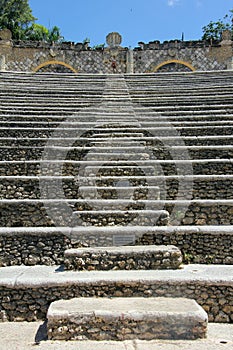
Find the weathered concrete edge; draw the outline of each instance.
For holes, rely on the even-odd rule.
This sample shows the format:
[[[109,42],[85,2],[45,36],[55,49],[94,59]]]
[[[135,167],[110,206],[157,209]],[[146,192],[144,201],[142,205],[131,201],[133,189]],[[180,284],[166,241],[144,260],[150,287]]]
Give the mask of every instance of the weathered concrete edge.
[[[32,267],[22,266],[4,267],[0,269],[0,287],[6,288],[19,289],[38,288],[43,287],[70,286],[74,285],[79,286],[125,284],[133,284],[137,283],[146,285],[166,283],[173,286],[184,284],[220,286],[226,286],[233,287],[233,265],[185,265],[183,269],[175,270],[169,270],[125,271],[111,271],[79,272],[68,271],[64,272],[59,266],[36,266]]]
[[[93,305],[92,307],[95,317],[99,317],[106,319],[111,319],[115,318],[119,319],[123,318],[126,319],[128,318],[136,320],[149,320],[162,319],[165,317],[170,321],[178,321],[180,324],[183,320],[186,324],[191,323],[195,317],[195,321],[202,321],[206,322],[208,319],[208,315],[204,310],[194,299],[161,297],[144,298],[140,297],[122,298],[116,297],[118,298],[114,298],[114,304],[118,302],[118,300],[122,301],[126,304],[127,310],[122,310],[119,305],[119,310],[113,310],[108,308],[112,301],[112,299],[106,298],[95,298],[91,301]],[[80,307],[87,299],[90,304],[90,298],[85,298],[81,297],[68,300],[62,299],[51,303],[47,313],[47,317],[49,321],[53,320],[69,318],[75,322],[75,317],[85,316],[85,319],[92,318],[93,314],[86,310],[87,311],[80,310]],[[147,309],[148,299],[150,303],[154,300],[155,303],[164,302],[169,305],[170,304],[175,305],[177,309],[176,311],[164,310],[157,305],[156,310]],[[137,302],[143,303],[145,307],[143,310],[139,310],[133,305],[133,309],[131,309],[132,305]],[[183,303],[189,304],[189,311],[179,310],[179,305]],[[76,301],[80,304],[78,310]],[[97,303],[99,307],[95,307]]]
[[[147,253],[167,252],[176,253],[181,253],[179,249],[176,246],[172,245],[141,245],[137,246],[124,246],[98,247],[91,247],[83,248],[71,249],[67,249],[64,253],[65,257],[70,256],[82,256],[83,253],[106,253],[106,252],[110,254],[125,254],[132,253],[136,255],[138,254]]]
[[[125,233],[125,229],[121,227],[101,227],[103,228],[93,227],[95,228],[89,227],[76,228],[68,227],[0,227],[0,235],[8,236],[17,235],[51,235],[59,233],[68,236],[75,233],[80,234],[98,234],[120,234]],[[166,234],[179,233],[198,234],[199,233],[204,234],[206,233],[215,235],[224,234],[233,235],[233,225],[203,226],[187,226],[166,226],[154,227],[150,226],[144,227],[139,226],[133,227],[127,226],[127,233],[146,233],[150,234],[162,233]]]

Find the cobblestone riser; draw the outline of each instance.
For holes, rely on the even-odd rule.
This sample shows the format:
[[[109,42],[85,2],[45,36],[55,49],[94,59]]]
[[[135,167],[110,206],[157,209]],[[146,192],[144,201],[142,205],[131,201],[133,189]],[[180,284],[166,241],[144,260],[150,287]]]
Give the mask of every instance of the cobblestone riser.
[[[177,198],[178,190],[183,177],[166,178],[166,179],[157,177],[153,180],[159,188],[158,190],[154,189],[147,183],[143,186],[142,185],[137,186],[132,184],[136,182],[140,183],[139,179],[132,177],[133,172],[125,171],[123,174],[124,177],[119,176],[119,171],[114,172],[113,168],[109,170],[109,176],[118,176],[120,182],[126,180],[127,175],[130,187],[123,186],[122,188],[116,187],[113,178],[113,186],[110,186],[110,179],[108,186],[101,186],[101,182],[97,177],[98,186],[90,186],[85,189],[82,185],[78,183],[76,178],[62,178],[62,186],[65,198],[70,199],[84,199],[87,194],[89,199],[114,199],[143,200],[150,199],[154,200],[163,199],[169,200],[184,199],[190,199],[189,189],[192,185],[192,199],[233,199],[233,180],[230,175],[221,177],[211,176],[200,178],[186,178],[186,191],[184,190],[182,196],[179,192],[179,198]],[[2,177],[0,187],[0,199],[37,199],[41,198],[40,182],[38,178],[16,178]],[[49,198],[56,199],[59,192],[57,187],[58,185],[58,179],[53,177],[41,180],[45,184],[49,187]],[[137,168],[133,171],[137,174]],[[126,190],[125,191],[122,198],[122,191]],[[139,176],[142,175],[138,169]],[[104,174],[108,175],[107,170]],[[104,185],[107,182],[103,180]]]
[[[178,269],[182,262],[182,256],[180,251],[174,246],[125,246],[117,248],[116,247],[72,249],[64,251],[64,266],[66,270],[86,270],[90,271],[95,270],[137,270]]]
[[[1,257],[0,266],[21,265],[58,265],[64,263],[64,252],[66,249],[89,245],[93,246],[112,245],[115,236],[124,237],[126,233],[119,229],[113,231],[109,228],[90,229],[86,234],[79,229],[76,233],[68,228],[26,228],[6,228],[2,228],[0,234],[0,247]],[[136,244],[141,245],[173,245],[179,248],[182,253],[184,263],[221,264],[233,264],[232,239],[232,231],[231,226],[225,227],[220,226],[210,227],[202,226],[184,227],[160,227],[149,228],[143,227],[132,228],[127,228],[127,234],[132,236],[136,235]]]

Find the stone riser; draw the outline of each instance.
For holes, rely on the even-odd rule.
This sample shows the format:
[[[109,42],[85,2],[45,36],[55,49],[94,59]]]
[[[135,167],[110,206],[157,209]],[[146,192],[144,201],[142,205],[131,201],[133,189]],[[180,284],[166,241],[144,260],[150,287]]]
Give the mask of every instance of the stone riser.
[[[95,181],[97,184],[92,187],[82,187],[82,181],[78,182],[76,178],[70,179],[62,178],[62,187],[65,198],[70,199],[118,199],[141,200],[146,199],[157,200],[162,199],[173,200],[177,199],[178,191],[181,181],[183,184],[183,178],[174,177],[174,179],[166,178],[155,178],[154,182],[159,188],[150,186],[152,181],[144,186],[134,186],[134,180],[129,177],[127,182],[127,170],[123,174],[123,179],[122,181],[120,175],[114,172],[114,169],[109,169],[106,175],[118,176],[121,183],[121,188],[114,180],[112,185],[101,187],[101,180]],[[186,178],[186,193],[184,190],[182,196],[179,192],[179,199],[190,199],[190,186],[192,186],[192,199],[233,199],[233,180],[229,175],[221,177],[214,177],[209,176],[202,179],[198,178],[196,179]],[[39,199],[42,195],[38,178],[14,178],[2,177],[0,187],[0,199]],[[46,183],[49,188],[50,198],[56,199],[60,189],[57,179],[49,178],[40,181]],[[126,186],[129,180],[129,187]],[[132,176],[131,171],[128,176]],[[166,185],[164,182],[166,179]]]
[[[31,161],[26,161],[8,161],[0,162],[0,176],[12,176],[16,175],[21,176],[37,176],[43,174],[49,176],[61,175],[61,171],[63,176],[75,176],[79,175],[80,167],[84,165],[82,162],[71,161],[53,162],[46,164],[45,162]],[[174,160],[172,161],[159,161],[151,162],[143,161],[143,164],[137,160],[137,164],[140,169],[147,165],[153,165],[157,170],[161,167],[162,171],[158,171],[158,175],[170,176],[180,174],[186,174],[187,167],[192,167],[192,171],[194,175],[220,175],[233,174],[233,164],[229,159],[217,160],[211,159],[213,160],[193,160],[192,162],[188,161],[179,162]],[[108,165],[119,166],[123,165],[127,166],[130,165],[130,161],[112,162],[113,161],[107,163]],[[87,166],[97,166],[98,168],[104,166],[101,161],[100,164],[93,162],[85,162],[85,169]],[[133,162],[134,166],[135,162]]]
[[[124,210],[120,211],[109,211],[108,213],[104,210],[99,212],[91,210],[91,200],[87,200],[87,204],[83,203],[79,205],[75,205],[76,200],[46,202],[45,200],[26,201],[20,200],[19,201],[13,200],[5,201],[1,200],[0,205],[1,213],[0,226],[11,227],[15,227],[24,226],[28,227],[32,226],[36,227],[41,226],[54,226],[52,219],[49,218],[47,212],[50,212],[49,216],[56,220],[55,226],[69,226],[73,227],[79,225],[84,226],[88,224],[96,226],[117,225],[144,225],[148,226],[156,224],[160,226],[168,224],[168,218],[162,214],[161,219],[158,220],[156,210],[164,209],[168,213],[172,214],[171,225],[233,225],[233,201],[204,201],[200,200],[192,201],[158,201],[157,205],[153,203],[154,214],[148,210],[132,210],[129,205],[125,204]],[[87,211],[82,212],[87,206],[89,207]],[[182,215],[185,210],[185,216]],[[174,210],[174,203],[176,206]]]
[[[89,248],[69,249],[64,252],[64,266],[65,270],[76,270],[80,271],[84,270],[91,271],[96,270],[100,271],[107,270],[152,270],[175,269],[179,268],[182,262],[182,255],[178,248],[174,246],[155,246],[152,245],[148,246],[126,246],[118,248],[116,247]]]
[[[160,138],[159,141],[149,137],[145,137],[141,138],[129,138],[130,140],[123,138],[118,140],[117,138],[110,141],[112,145],[135,145],[154,146],[158,146],[158,142],[166,147],[166,145],[170,145],[170,144],[179,146],[181,142],[180,138]],[[232,134],[227,136],[221,136],[194,137],[183,137],[182,140],[183,145],[190,146],[208,146],[233,145],[233,138]],[[77,147],[86,146],[91,146],[100,145],[104,146],[109,144],[109,138],[103,139],[100,142],[99,138],[94,139],[92,138],[76,138],[56,139],[50,138],[50,142],[55,142],[53,143],[62,146],[67,146],[67,144]],[[29,138],[31,139],[23,138],[19,138],[15,139],[11,138],[0,138],[0,146],[9,147],[31,147],[37,145],[37,147],[44,147],[49,140],[46,138]]]
[[[87,136],[91,136],[95,137],[97,135],[101,142],[101,137],[120,137],[129,136],[133,137],[135,136],[139,137],[143,137],[142,132],[148,133],[149,132],[156,137],[162,136],[167,136],[171,135],[172,130],[166,129],[162,129],[157,130],[148,128],[142,130],[138,128],[134,129],[124,129],[123,133],[119,128],[118,132],[116,129],[108,130],[108,133],[103,133],[104,129],[99,129],[89,130],[86,128],[82,130],[80,129],[76,131],[71,128],[61,129],[65,136],[71,137],[70,133],[73,132],[75,137],[78,132],[80,137],[88,131]],[[45,137],[53,136],[55,129],[57,133],[59,129],[53,128],[54,129],[46,128],[39,128],[38,130],[30,128],[20,128],[10,129],[0,128],[0,137],[2,138],[6,137],[15,138],[19,137],[22,138],[30,137],[28,138]],[[176,128],[176,129],[180,136],[187,136],[220,135],[232,135],[233,127],[229,126],[230,127],[217,127],[187,128]]]
[[[56,159],[85,160],[98,160],[102,161],[123,159],[121,160],[133,159],[140,160],[145,158],[145,154],[149,154],[148,159],[167,160],[173,160],[173,152],[177,155],[177,159],[184,159],[188,157],[183,154],[183,150],[174,148],[170,150],[155,150],[151,151],[144,147],[144,153],[136,153],[133,148],[132,153],[124,153],[124,149],[115,152],[110,150],[108,153],[96,153],[94,147],[86,150],[70,150],[67,148],[61,149],[53,147],[49,152],[50,158],[56,160]],[[31,148],[1,148],[0,160],[36,160],[41,159],[44,155],[45,150],[44,147],[38,148]],[[194,150],[188,148],[184,148],[185,153],[191,158],[188,159],[210,159],[219,158],[221,159],[233,157],[233,149],[228,148],[223,146],[223,149],[207,149],[198,148]]]
[[[79,114],[77,117],[69,120],[65,119],[54,121],[49,120],[49,121],[38,120],[36,121],[31,120],[23,121],[18,121],[16,120],[10,121],[6,118],[4,118],[8,120],[3,120],[0,117],[0,127],[23,128],[27,127],[31,128],[33,126],[36,128],[51,128],[58,127],[62,122],[62,126],[69,127],[82,128],[83,124],[87,125],[91,129],[96,127],[97,123],[104,125],[123,125],[137,126],[139,122],[141,126],[146,129],[148,128],[162,127],[162,128],[171,126],[171,124],[175,127],[194,127],[211,126],[215,127],[220,126],[232,126],[233,122],[231,119],[225,120],[221,120],[207,121],[209,120],[201,121],[172,121],[174,120],[163,121],[158,118],[154,119],[150,121],[145,121],[140,118],[136,118],[139,120],[135,122],[135,118],[129,116],[129,117],[122,118],[114,116],[114,118],[107,118],[104,114],[102,119],[96,119],[92,121],[79,121]]]
[[[5,122],[10,124],[16,122],[18,127],[22,123],[34,122],[37,123],[54,123],[58,124],[64,121],[71,122],[73,121],[78,122],[82,121],[86,123],[89,122],[99,121],[103,123],[107,121],[108,123],[113,120],[122,121],[135,121],[135,114],[121,111],[117,112],[108,112],[110,111],[101,112],[100,109],[95,112],[83,108],[79,110],[73,115],[61,116],[63,115],[40,115],[36,114],[32,115],[15,115],[11,113],[10,115],[0,114],[0,120],[2,124]],[[181,115],[171,116],[173,115],[162,115],[152,110],[144,109],[146,110],[138,110],[136,116],[137,114],[137,119],[140,123],[145,122],[155,122],[157,121],[171,123],[176,122],[183,123],[181,122],[194,124],[196,122],[204,123],[205,121],[207,122],[219,124],[221,120],[223,122],[232,121],[232,114],[223,114],[225,113],[218,114],[214,111],[204,114],[200,111],[200,115],[190,115],[190,111],[187,111],[187,114],[181,112]]]
[[[20,265],[58,265],[64,263],[64,252],[66,249],[79,247],[82,241],[84,245],[98,246],[108,246],[113,244],[117,237],[123,242],[124,237],[128,239],[135,240],[137,245],[175,245],[181,250],[183,257],[184,263],[219,264],[233,264],[232,251],[232,226],[225,227],[219,226],[184,227],[127,227],[127,232],[121,227],[85,228],[77,228],[72,229],[67,227],[61,228],[50,228],[46,227],[32,228],[0,228],[1,266]]]
[[[143,95],[144,91],[141,96],[136,95],[129,91],[130,95],[122,95],[119,93],[113,95],[111,90],[108,94],[104,90],[91,94],[86,94],[74,92],[67,90],[70,96],[63,96],[65,95],[57,96],[51,93],[51,99],[46,94],[45,98],[41,95],[39,90],[37,95],[35,92],[28,99],[24,100],[23,97],[16,99],[14,91],[8,91],[7,98],[12,97],[12,100],[6,101],[4,94],[0,94],[0,98],[4,99],[2,106],[3,110],[9,108],[27,107],[26,109],[32,108],[31,109],[40,107],[42,104],[48,108],[54,107],[56,103],[59,109],[60,106],[66,106],[71,109],[68,103],[74,105],[84,101],[92,104],[97,103],[104,99],[105,105],[109,106],[113,105],[117,102],[120,105],[129,106],[131,102],[135,104],[140,104],[145,107],[147,106],[156,106],[157,109],[165,106],[173,109],[179,106],[184,108],[190,105],[191,109],[195,106],[199,109],[208,109],[208,107],[215,108],[213,107],[220,108],[225,105],[229,107],[232,102],[232,93],[230,90],[228,95],[217,96],[217,94],[208,96],[193,96],[193,95],[182,97],[178,94],[177,97],[166,94],[158,96],[156,92],[150,94],[150,97]],[[65,103],[61,105],[61,101]]]
[[[232,276],[232,266],[227,266],[190,265],[184,267],[184,270],[172,270],[172,275],[170,270],[150,271],[118,271],[70,272],[63,272],[56,267],[13,267],[1,269],[0,274],[1,285],[0,288],[0,304],[2,308],[1,316],[10,321],[32,321],[38,319],[45,319],[48,308],[51,302],[61,299],[71,299],[75,297],[146,297],[179,297],[193,299],[207,312],[210,322],[232,322],[232,279],[228,276]]]
[[[144,210],[143,206],[135,205],[135,210],[133,205],[122,205],[122,210],[96,210],[91,209],[91,205],[88,201],[78,205],[75,204],[76,200],[71,203],[64,204],[63,201],[43,205],[43,200],[39,203],[25,202],[17,202],[13,200],[4,205],[2,201],[0,203],[0,207],[2,215],[0,219],[0,226],[7,227],[31,227],[29,226],[39,227],[54,226],[54,220],[56,220],[55,225],[62,226],[68,226],[72,227],[79,226],[108,226],[119,225],[123,226],[132,225],[144,225],[148,226],[153,225],[167,225],[169,221],[168,212],[163,210],[156,210],[156,208],[153,210]]]

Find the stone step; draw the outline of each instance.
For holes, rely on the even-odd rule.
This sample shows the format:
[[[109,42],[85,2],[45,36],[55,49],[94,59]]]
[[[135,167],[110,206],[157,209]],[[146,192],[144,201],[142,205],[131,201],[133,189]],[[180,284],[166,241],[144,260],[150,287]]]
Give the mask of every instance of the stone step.
[[[151,245],[149,246],[138,246],[104,247],[82,248],[65,250],[64,255],[64,264],[65,270],[86,270],[90,271],[95,270],[140,270],[175,269],[179,268],[182,262],[182,255],[180,250],[174,246],[157,246]]]
[[[129,89],[122,93],[119,89],[113,93],[115,86],[110,90],[106,90],[106,84],[104,87],[90,90],[86,85],[87,91],[80,91],[80,87],[75,91],[73,88],[69,89],[63,86],[64,92],[71,93],[67,95],[63,95],[62,100],[66,101],[70,99],[72,100],[72,95],[77,97],[77,100],[87,99],[93,100],[97,97],[102,99],[107,104],[113,104],[118,101],[122,104],[126,103],[126,106],[132,102],[136,103],[141,102],[143,105],[148,102],[157,102],[158,106],[165,104],[170,105],[182,105],[186,104],[190,101],[191,106],[195,104],[202,105],[209,105],[207,104],[215,105],[222,102],[225,104],[231,102],[233,87],[229,88],[225,87],[225,94],[221,90],[216,90],[216,92],[210,92],[207,96],[204,89],[200,92],[187,93],[184,97],[181,92],[176,93],[168,91],[162,93],[152,89],[147,91],[143,89],[139,92],[135,93],[133,90]],[[37,90],[33,89],[32,93],[24,99],[20,96],[22,98],[17,98],[18,94],[18,90],[10,90],[6,87],[0,94],[0,98],[6,97],[9,101],[11,105],[24,104],[25,106],[27,102],[32,100],[32,105],[36,105],[38,100],[45,102],[49,105],[52,101],[48,99],[48,95],[41,95],[41,89]],[[59,89],[54,89],[55,94],[51,94],[52,100],[60,102],[56,93]],[[10,100],[10,97],[17,97],[13,100]],[[53,91],[53,87],[51,87],[51,91]],[[35,96],[34,100],[31,99]],[[8,104],[4,103],[3,106]]]
[[[172,125],[179,127],[191,126],[195,127],[202,126],[212,126],[216,127],[224,125],[233,125],[233,120],[207,121],[208,120],[200,121],[161,121],[157,120],[149,121],[137,120],[135,122],[135,117],[131,119],[127,118],[115,118],[113,119],[98,119],[91,121],[85,121],[85,124],[87,127],[94,128],[97,126],[101,125],[106,128],[110,126],[130,126],[132,127],[137,126],[142,128],[153,127],[164,127]],[[0,120],[0,127],[10,127],[14,128],[29,127],[31,128],[33,126],[37,128],[44,127],[50,128],[58,126],[62,123],[60,121],[31,121],[18,121]],[[83,126],[83,121],[77,121],[78,118],[74,118],[73,120],[66,120],[62,122],[63,127],[74,127],[78,128]]]
[[[191,146],[232,145],[233,141],[233,135],[219,136],[200,136],[198,137],[194,136],[182,137],[182,141],[179,136],[169,137],[162,137],[158,140],[157,138],[153,137],[149,137],[145,136],[140,138],[140,137],[117,138],[111,139],[102,137],[100,141],[98,137],[97,138],[89,137],[72,138],[68,137],[62,139],[50,137],[50,142],[62,146],[71,145],[75,145],[79,146],[91,144],[93,145],[102,146],[109,145],[110,142],[113,145],[123,145],[127,146],[134,145],[140,145],[151,146],[155,145],[159,143],[167,147],[171,145],[175,146],[184,145]],[[27,138],[20,137],[16,138],[2,137],[0,140],[0,146],[18,146],[16,147],[25,146],[38,146],[36,147],[44,146],[48,141],[48,139],[44,137]]]
[[[64,137],[71,136],[72,134],[77,137],[87,133],[88,131],[88,136],[92,135],[93,139],[94,138],[98,137],[99,139],[103,138],[126,137],[143,137],[150,133],[156,138],[160,136],[171,136],[174,134],[174,130],[176,130],[176,136],[178,133],[181,137],[190,136],[200,136],[207,135],[209,136],[214,135],[218,136],[225,135],[227,136],[232,134],[233,127],[229,126],[207,127],[201,127],[197,128],[193,127],[186,127],[182,128],[178,127],[176,129],[172,128],[161,128],[157,129],[153,128],[139,129],[140,128],[129,129],[125,129],[119,128],[118,131],[115,127],[107,132],[103,132],[103,128],[88,129],[88,128],[79,129],[67,128],[4,128],[0,128],[0,138],[9,137],[13,138],[26,137],[32,138],[37,137],[55,137],[59,133],[64,134]]]
[[[1,261],[1,267],[5,266],[22,265],[58,265],[64,263],[64,253],[66,249],[75,248],[80,247],[81,242],[93,247],[102,246],[109,246],[142,245],[174,245],[178,247],[182,253],[184,263],[217,264],[222,264],[233,265],[232,249],[233,231],[233,226],[226,226],[220,225],[218,226],[130,226],[125,227],[117,226],[91,227],[4,227],[0,227]]]
[[[174,158],[179,159],[199,159],[228,158],[233,158],[233,145],[184,146],[152,146],[145,146],[143,145],[127,147],[110,146],[102,147],[93,145],[92,147],[70,147],[60,146],[55,144],[52,146],[46,144],[46,152],[45,150],[45,146],[37,146],[32,148],[32,146],[2,146],[1,151],[0,160],[26,160],[35,159],[33,160],[44,158],[46,153],[49,154],[49,159],[62,159],[96,161],[121,160],[130,160],[157,159],[155,160],[164,159],[170,159]]]
[[[89,169],[85,169],[85,175],[91,179],[84,178],[78,179],[73,176],[45,176],[41,177],[35,176],[0,176],[0,199],[37,199],[41,197],[42,193],[41,186],[50,188],[50,198],[56,199],[62,189],[64,197],[68,199],[118,199],[143,200],[149,199],[154,200],[165,199],[170,200],[181,199],[190,199],[190,193],[189,189],[192,188],[192,194],[191,199],[233,199],[233,175],[200,175],[174,176],[157,176],[151,178],[154,169],[133,168],[127,167],[123,168],[105,167],[101,169],[93,167],[89,167]],[[103,180],[104,186],[100,186],[101,181],[96,177],[90,177],[98,171],[98,176],[109,176]],[[135,174],[140,174],[146,177],[149,176],[149,182],[143,184],[143,178],[136,177]],[[135,181],[139,183],[141,178],[141,186],[136,186]],[[181,186],[183,191],[178,191]],[[88,186],[86,183],[93,184]]]
[[[99,204],[108,206],[109,200],[100,200],[99,201],[89,199],[83,200],[58,198],[56,199],[46,199],[52,195],[48,192],[43,193],[41,199],[32,200],[28,199],[6,200],[0,200],[1,213],[0,222],[1,226],[15,227],[20,226],[32,226],[36,227],[43,226],[86,226],[90,225],[97,226],[111,226],[115,225],[122,226],[143,225],[147,226],[154,225],[167,225],[170,221],[170,225],[233,225],[233,199],[225,200],[165,200],[153,201],[153,208],[149,207],[152,201],[148,201],[149,209],[144,209],[144,204],[139,204],[138,201],[120,200],[122,204],[122,210],[95,210],[95,205]]]
[[[0,269],[0,284],[1,292],[0,296],[1,314],[6,319],[10,321],[30,321],[38,319],[45,319],[48,308],[52,301],[63,299],[70,299],[78,297],[100,297],[95,299],[100,300],[104,297],[113,297],[113,302],[115,297],[159,297],[184,298],[195,299],[201,307],[208,313],[209,322],[232,322],[232,291],[233,283],[232,279],[233,271],[233,266],[225,265],[194,265],[190,264],[183,267],[183,269],[173,270],[163,270],[95,271],[74,271],[64,271],[58,266],[18,266],[4,267]]]
[[[96,198],[107,199],[114,199],[125,198],[137,200],[149,199],[158,200],[160,199],[160,188],[157,186],[127,186],[128,182],[124,181],[119,181],[117,186],[100,187],[100,186],[79,186],[79,192],[83,198],[88,199],[88,198],[92,199]]]
[[[195,116],[189,114],[173,115],[161,115],[157,112],[154,112],[153,109],[147,108],[143,110],[136,108],[132,111],[125,112],[123,111],[114,112],[107,111],[103,112],[100,108],[96,110],[96,112],[84,108],[76,112],[72,115],[66,115],[65,117],[61,115],[40,115],[36,114],[24,115],[14,115],[13,113],[9,114],[0,114],[0,120],[5,121],[10,121],[14,122],[19,121],[24,122],[28,121],[41,122],[53,122],[55,121],[60,122],[64,120],[69,121],[74,121],[78,119],[80,121],[98,121],[102,122],[114,120],[118,120],[122,121],[127,120],[131,120],[135,121],[135,114],[139,122],[152,122],[156,121],[165,122],[193,122],[198,121],[202,122],[206,121],[213,122],[219,122],[219,120],[228,121],[226,120],[232,121],[233,116],[230,113],[226,114],[217,114],[215,113],[195,115]]]
[[[131,339],[142,339],[146,340],[159,339],[192,339],[205,338],[207,334],[208,317],[205,311],[193,300],[182,298],[78,298],[68,300],[62,300],[53,302],[50,306],[47,314],[48,322],[47,327],[49,340],[116,340],[121,341]]]
[[[85,167],[85,169],[90,166],[100,169],[106,166],[118,167],[127,166],[125,167],[135,166],[135,160],[108,161],[106,165],[101,161],[85,161],[63,160],[48,160],[50,161],[42,160],[24,160],[10,161],[11,160],[4,161],[0,161],[0,176],[7,176],[21,175],[26,176],[50,175],[54,176],[57,175],[75,176],[79,175],[80,167]],[[153,160],[137,160],[136,164],[138,168],[142,169],[146,166],[152,166],[157,170],[157,174],[166,176],[180,174],[190,174],[190,168],[194,175],[204,175],[208,174],[219,175],[233,174],[233,164],[232,159],[198,159],[180,160],[176,159],[168,160]]]

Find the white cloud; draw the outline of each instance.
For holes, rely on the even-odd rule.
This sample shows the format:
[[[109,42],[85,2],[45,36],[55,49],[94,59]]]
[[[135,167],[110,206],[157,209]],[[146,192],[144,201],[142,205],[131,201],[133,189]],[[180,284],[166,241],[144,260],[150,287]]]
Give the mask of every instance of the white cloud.
[[[168,0],[167,4],[169,5],[167,6],[173,7],[178,4],[180,0]]]

